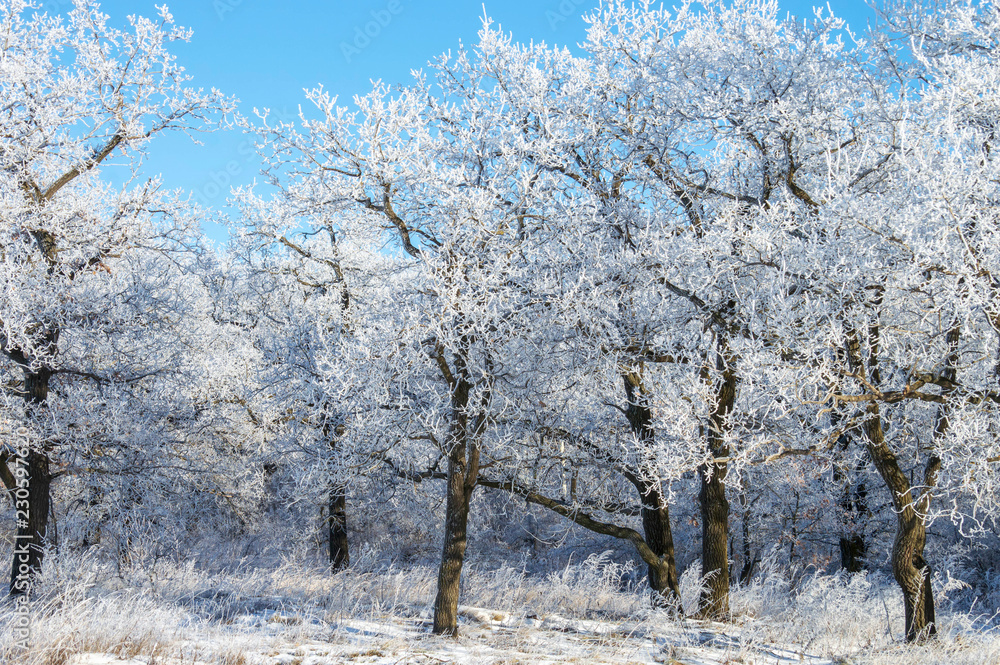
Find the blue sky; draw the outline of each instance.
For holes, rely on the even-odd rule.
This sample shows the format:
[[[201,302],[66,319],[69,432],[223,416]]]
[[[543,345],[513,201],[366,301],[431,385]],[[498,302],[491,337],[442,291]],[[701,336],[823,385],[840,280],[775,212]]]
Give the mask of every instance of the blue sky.
[[[250,116],[254,107],[271,109],[275,113],[292,115],[304,100],[303,90],[321,84],[347,104],[355,94],[367,92],[374,78],[390,83],[408,83],[411,70],[422,68],[429,59],[461,43],[474,43],[484,12],[482,0],[301,0],[295,3],[266,0],[106,0],[100,4],[115,24],[124,24],[127,14],[156,15],[154,4],[167,4],[177,23],[195,30],[191,43],[174,45],[178,60],[194,78],[193,85],[206,88],[215,87],[240,99],[242,112]],[[160,137],[151,144],[143,175],[162,175],[165,187],[189,190],[202,205],[224,209],[230,185],[252,183],[259,166],[247,138],[235,130],[200,136],[201,146],[178,134]],[[584,39],[585,25],[579,17],[596,6],[598,0],[490,0],[485,3],[485,12],[517,40],[575,45]],[[835,13],[862,29],[871,12],[862,0],[841,0],[829,3]],[[801,17],[811,16],[814,3],[806,0],[778,0],[782,10]],[[71,0],[41,0],[50,14],[67,11]],[[205,231],[216,241],[225,241],[226,230],[208,223]]]

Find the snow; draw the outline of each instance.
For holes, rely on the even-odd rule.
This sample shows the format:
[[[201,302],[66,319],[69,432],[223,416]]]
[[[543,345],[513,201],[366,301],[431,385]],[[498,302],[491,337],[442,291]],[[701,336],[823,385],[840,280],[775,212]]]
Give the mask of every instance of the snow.
[[[556,615],[520,618],[482,608],[461,607],[463,622],[459,638],[432,636],[428,619],[387,616],[381,619],[346,619],[332,626],[325,639],[289,640],[287,635],[274,634],[266,628],[274,623],[261,614],[233,622],[234,631],[252,630],[256,647],[240,652],[244,662],[271,665],[321,665],[329,663],[367,663],[375,665],[402,663],[446,663],[475,665],[489,663],[531,663],[540,665],[570,662],[585,663],[665,663],[673,665],[784,664],[832,665],[835,661],[782,645],[745,644],[737,628],[693,620],[677,623],[669,621],[611,621],[572,619]],[[70,658],[67,665],[153,665],[154,659],[148,657],[122,658],[107,654],[85,653]],[[215,658],[204,661],[157,657],[156,665],[199,665],[218,662]],[[203,644],[200,653],[219,652],[218,644]]]

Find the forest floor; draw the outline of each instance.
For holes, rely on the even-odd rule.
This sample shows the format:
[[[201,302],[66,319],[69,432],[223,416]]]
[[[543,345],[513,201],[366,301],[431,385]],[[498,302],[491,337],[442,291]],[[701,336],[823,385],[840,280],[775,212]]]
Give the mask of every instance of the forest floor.
[[[65,665],[322,665],[337,663],[356,663],[376,665],[428,664],[497,665],[575,663],[655,663],[671,665],[817,665],[942,663],[1000,663],[978,659],[998,656],[996,645],[965,643],[916,647],[897,644],[862,650],[849,656],[825,656],[810,652],[808,645],[775,645],[744,639],[742,631],[729,625],[692,620],[677,622],[579,620],[554,615],[519,619],[485,609],[463,607],[461,634],[457,639],[432,636],[427,618],[384,617],[380,619],[344,620],[330,627],[290,612],[267,612],[239,617],[228,640],[216,636],[192,634],[172,645],[173,656],[154,655],[128,658],[98,653],[76,654]]]
[[[794,647],[741,643],[739,632],[721,624],[692,621],[655,626],[648,622],[584,620],[569,619],[554,615],[520,620],[484,609],[463,607],[461,634],[457,639],[431,635],[428,620],[420,618],[386,617],[381,620],[347,620],[326,629],[318,628],[313,638],[287,639],[287,625],[301,623],[304,618],[282,613],[242,617],[241,624],[257,629],[256,646],[233,651],[222,658],[206,653],[206,660],[199,660],[198,651],[206,646],[195,638],[178,656],[121,658],[105,654],[78,654],[68,660],[68,665],[164,665],[263,663],[278,665],[323,665],[328,663],[403,664],[478,664],[623,663],[655,663],[677,665],[769,664],[831,665],[845,662],[815,655]],[[267,638],[269,626],[277,627]]]
[[[51,558],[31,609],[31,642],[26,652],[14,637],[18,619],[11,606],[0,606],[0,663],[15,665],[323,665],[336,663],[415,664],[657,663],[699,665],[1000,665],[1000,636],[993,610],[974,613],[947,580],[939,580],[939,636],[925,645],[907,645],[901,640],[902,602],[890,579],[878,574],[797,574],[765,568],[752,584],[731,592],[732,623],[710,623],[651,609],[645,586],[629,584],[624,568],[605,555],[595,556],[544,575],[531,575],[516,567],[469,564],[464,574],[459,638],[445,638],[430,634],[430,615],[436,577],[433,566],[400,567],[361,561],[337,575],[296,557],[270,567],[248,565],[222,568],[188,562],[161,562],[124,572],[95,558],[59,555]],[[694,607],[700,587],[696,568],[682,575],[681,595],[685,607]],[[978,606],[993,607],[993,599],[984,597]]]

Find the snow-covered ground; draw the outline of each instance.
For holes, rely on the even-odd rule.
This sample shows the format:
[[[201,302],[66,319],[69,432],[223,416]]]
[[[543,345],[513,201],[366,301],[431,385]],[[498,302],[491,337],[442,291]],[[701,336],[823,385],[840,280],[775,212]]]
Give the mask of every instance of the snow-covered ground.
[[[810,652],[807,646],[768,644],[744,639],[740,630],[727,625],[688,620],[681,622],[629,621],[624,622],[570,619],[556,615],[521,620],[482,608],[463,608],[464,629],[458,639],[431,636],[426,618],[385,617],[380,620],[346,620],[329,627],[315,626],[315,636],[290,638],[286,627],[308,622],[307,618],[292,614],[248,615],[236,623],[257,629],[241,635],[248,644],[237,650],[217,639],[177,646],[176,656],[120,658],[109,654],[88,653],[71,656],[67,665],[235,665],[256,663],[280,665],[322,665],[328,663],[366,663],[377,665],[408,663],[500,664],[611,663],[655,663],[675,665],[793,665],[845,665],[849,663],[983,663],[1000,663],[996,642],[984,638],[980,645],[964,641],[927,647],[893,646],[864,650],[849,657],[825,656]]]
[[[648,622],[617,622],[571,619],[556,615],[519,620],[481,608],[461,608],[465,622],[461,636],[455,639],[432,636],[427,619],[390,617],[379,620],[346,620],[310,639],[288,639],[280,630],[268,631],[269,624],[287,625],[304,619],[286,614],[245,618],[244,624],[256,623],[260,632],[257,649],[243,651],[229,662],[270,663],[277,665],[320,665],[326,663],[368,663],[376,665],[403,663],[451,663],[472,665],[494,663],[673,663],[696,664],[765,663],[777,665],[800,663],[823,665],[839,662],[790,647],[741,643],[739,636],[722,625],[689,620],[684,627],[672,623],[655,626]],[[73,656],[68,665],[153,665],[150,657],[120,658],[105,654],[90,653]],[[199,661],[182,656],[155,659],[156,665],[225,662],[226,655]],[[194,659],[198,644],[189,645]]]
[[[13,610],[0,607],[0,664],[21,665],[320,665],[328,663],[403,664],[664,663],[694,665],[1000,665],[1000,639],[992,629],[994,617],[963,611],[949,600],[949,585],[938,580],[940,636],[926,645],[905,645],[901,639],[902,611],[900,599],[890,580],[878,575],[811,575],[788,579],[776,570],[764,570],[748,587],[733,589],[731,623],[711,623],[650,610],[644,590],[625,585],[618,569],[605,558],[595,557],[546,576],[531,576],[514,568],[467,567],[462,598],[473,605],[461,606],[461,636],[451,639],[430,634],[430,610],[435,578],[433,567],[357,567],[336,575],[294,559],[273,567],[209,572],[192,564],[164,564],[120,576],[91,560],[53,559],[32,612],[32,646],[27,653],[15,646]],[[682,597],[693,608],[698,589],[696,574],[682,576]]]

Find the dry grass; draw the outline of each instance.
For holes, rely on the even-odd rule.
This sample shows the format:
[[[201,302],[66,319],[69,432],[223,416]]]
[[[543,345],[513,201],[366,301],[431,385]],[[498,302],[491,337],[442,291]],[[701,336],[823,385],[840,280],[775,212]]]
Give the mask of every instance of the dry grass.
[[[289,645],[320,645],[316,662],[350,662],[349,656],[377,659],[427,653],[443,654],[455,643],[427,636],[426,629],[437,576],[430,566],[402,569],[361,560],[350,570],[335,575],[301,557],[289,557],[268,569],[237,565],[211,570],[190,563],[174,564],[163,561],[122,579],[95,559],[77,555],[52,556],[31,610],[33,637],[29,653],[20,652],[14,643],[12,607],[0,607],[0,662],[28,665],[67,665],[76,654],[101,653],[159,663],[241,665],[276,662],[278,652],[289,653]],[[626,585],[628,569],[614,564],[608,556],[596,556],[543,577],[533,577],[516,568],[479,569],[474,562],[466,568],[463,585],[464,618],[469,622],[461,642],[468,655],[482,662],[530,662],[573,643],[577,651],[562,655],[583,662],[624,662],[646,660],[649,653],[686,662],[709,651],[734,663],[774,662],[776,657],[876,665],[919,665],[1000,663],[1000,641],[978,621],[958,612],[941,616],[939,638],[928,645],[908,646],[900,643],[901,603],[890,580],[874,575],[789,577],[772,565],[750,585],[733,591],[734,624],[723,626],[688,620],[675,621],[648,608],[645,592]],[[682,578],[684,595],[697,594],[699,583],[694,569]],[[357,632],[360,621],[374,626],[372,635]]]

